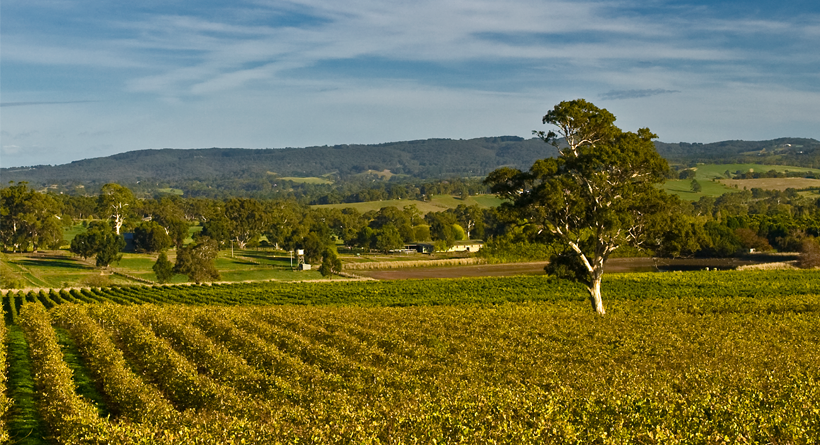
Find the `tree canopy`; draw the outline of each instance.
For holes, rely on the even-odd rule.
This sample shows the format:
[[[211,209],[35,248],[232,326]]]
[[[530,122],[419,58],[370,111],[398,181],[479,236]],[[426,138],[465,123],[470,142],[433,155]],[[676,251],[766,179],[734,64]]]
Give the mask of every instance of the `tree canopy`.
[[[601,315],[605,314],[600,287],[606,261],[615,250],[624,245],[640,246],[647,241],[647,234],[654,216],[668,209],[670,198],[655,185],[663,182],[668,166],[655,149],[652,139],[658,137],[645,128],[632,132],[624,132],[614,125],[615,115],[582,99],[559,103],[543,117],[543,122],[554,125],[558,131],[534,132],[542,139],[559,149],[558,157],[537,160],[527,172],[509,168],[501,168],[491,173],[486,181],[495,193],[509,201],[502,204],[502,211],[519,224],[528,226],[531,237],[546,242],[558,242],[559,248],[547,267],[548,272],[578,280],[587,285],[594,309]],[[559,136],[566,143],[559,146]]]
[[[102,267],[107,267],[113,262],[119,262],[122,256],[119,252],[125,247],[126,243],[123,237],[114,233],[112,229],[107,222],[92,222],[87,232],[77,235],[72,241],[70,247],[71,252],[84,258],[95,256],[97,266]]]

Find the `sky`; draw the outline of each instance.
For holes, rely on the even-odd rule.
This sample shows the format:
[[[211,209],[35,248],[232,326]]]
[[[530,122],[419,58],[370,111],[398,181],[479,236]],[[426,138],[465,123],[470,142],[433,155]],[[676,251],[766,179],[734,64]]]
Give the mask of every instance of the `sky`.
[[[0,168],[61,163],[135,150],[166,148],[274,148],[389,142],[433,138],[468,138],[509,135],[531,138],[533,130],[549,130],[540,120],[558,102],[583,98],[614,113],[620,128],[632,131],[648,126],[664,142],[707,142],[803,137],[820,139],[820,3],[816,0],[765,1],[475,0],[218,1],[142,0],[135,2],[80,0],[3,0],[0,10]]]

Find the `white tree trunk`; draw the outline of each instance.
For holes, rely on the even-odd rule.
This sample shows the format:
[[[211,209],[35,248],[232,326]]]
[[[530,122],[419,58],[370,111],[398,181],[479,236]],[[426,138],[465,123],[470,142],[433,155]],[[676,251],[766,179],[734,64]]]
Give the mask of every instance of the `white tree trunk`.
[[[607,258],[602,255],[596,255],[591,262],[576,243],[570,241],[569,245],[578,253],[583,264],[589,273],[591,285],[587,288],[590,293],[590,299],[594,310],[600,315],[605,315],[605,311],[602,300],[601,289],[601,283],[604,272],[604,264]],[[613,251],[615,248],[607,248],[602,250],[606,253]]]
[[[123,219],[122,215],[117,214],[116,216],[115,214],[115,231],[117,235],[120,235],[120,230],[124,223],[124,219]]]
[[[593,308],[598,314],[602,316],[606,314],[602,300],[601,289],[601,283],[603,274],[603,270],[595,270],[591,275],[591,285],[588,289],[590,293],[590,298]]]

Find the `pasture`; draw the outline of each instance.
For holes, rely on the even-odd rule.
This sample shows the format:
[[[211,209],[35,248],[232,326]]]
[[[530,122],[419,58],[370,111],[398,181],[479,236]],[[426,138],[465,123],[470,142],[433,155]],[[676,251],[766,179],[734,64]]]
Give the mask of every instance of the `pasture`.
[[[777,172],[810,172],[814,173],[820,170],[794,166],[771,165],[751,164],[702,164],[694,167],[696,174],[696,179],[701,180],[722,179],[726,179],[725,171],[729,171],[733,175],[737,172],[745,173],[746,172],[767,172],[773,170]]]
[[[717,197],[730,192],[735,192],[738,190],[727,186],[718,181],[706,180],[698,180],[702,188],[701,192],[693,192],[691,186],[691,179],[687,180],[668,180],[661,186],[667,193],[679,196],[682,200],[691,201],[696,201],[705,196]]]
[[[427,201],[397,199],[367,202],[314,205],[311,208],[353,208],[362,213],[369,211],[377,211],[385,207],[393,206],[400,209],[405,206],[414,205],[424,214],[431,212],[439,212],[454,208],[461,204],[469,206],[476,205],[483,208],[497,207],[503,200],[493,195],[482,195],[470,196],[464,199],[449,195],[434,195]]]
[[[742,190],[747,189],[758,188],[766,190],[773,190],[784,191],[789,188],[799,189],[820,188],[820,179],[806,178],[759,178],[757,179],[748,179],[732,180],[728,179],[720,180],[722,184]]]
[[[42,251],[37,253],[13,254],[3,253],[4,276],[15,277],[24,287],[49,288],[119,285],[155,282],[157,278],[152,268],[157,259],[158,254],[123,253],[121,260],[102,271],[94,265],[93,259],[86,260],[73,256],[68,251]],[[216,261],[216,267],[220,274],[222,281],[275,280],[312,280],[325,278],[317,271],[293,271],[288,253],[251,250],[243,251],[236,249],[232,258],[230,250],[221,250]],[[170,283],[183,283],[187,281],[187,276],[178,274],[173,277]],[[169,261],[174,262],[176,258],[175,250],[169,250],[167,254]]]
[[[322,177],[279,177],[278,179],[290,181],[297,183],[312,184],[332,184],[333,182],[332,180]]]

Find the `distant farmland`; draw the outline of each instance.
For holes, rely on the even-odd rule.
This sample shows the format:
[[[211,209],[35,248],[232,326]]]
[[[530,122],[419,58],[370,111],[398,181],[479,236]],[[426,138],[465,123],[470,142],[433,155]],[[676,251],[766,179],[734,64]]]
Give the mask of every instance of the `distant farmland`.
[[[426,201],[399,199],[365,202],[316,205],[310,206],[314,208],[354,208],[363,213],[372,210],[378,210],[385,207],[393,206],[399,208],[403,208],[404,206],[415,205],[423,213],[444,211],[448,209],[455,208],[461,203],[468,206],[477,205],[482,208],[496,207],[504,201],[493,195],[481,195],[473,196],[463,199],[448,195],[434,195],[430,200]]]
[[[760,178],[756,179],[742,179],[738,180],[732,179],[727,179],[718,181],[730,187],[736,187],[739,189],[747,189],[758,188],[768,190],[776,190],[783,191],[789,188],[799,189],[814,188],[820,188],[820,179],[806,178]]]

